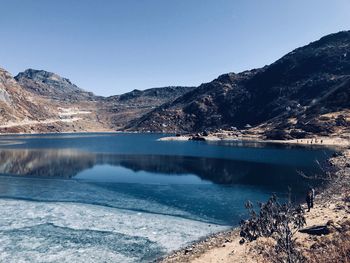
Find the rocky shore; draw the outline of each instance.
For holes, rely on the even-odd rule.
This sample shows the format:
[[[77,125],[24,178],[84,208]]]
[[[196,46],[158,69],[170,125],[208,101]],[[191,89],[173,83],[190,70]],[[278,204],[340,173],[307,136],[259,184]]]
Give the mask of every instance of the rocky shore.
[[[320,235],[314,235],[298,232],[296,235],[298,246],[306,258],[308,262],[348,262],[350,259],[350,148],[345,148],[340,153],[333,156],[329,159],[327,181],[326,186],[318,191],[322,191],[315,196],[315,207],[309,212],[305,213],[307,227],[316,226],[327,228],[326,234]],[[235,228],[228,231],[223,232],[210,236],[157,261],[163,263],[188,262],[198,263],[223,262],[273,262],[272,254],[273,244],[271,240],[265,238],[261,238],[250,243],[240,244],[239,228]]]
[[[263,143],[288,144],[298,145],[313,146],[317,145],[322,146],[335,146],[346,147],[350,146],[350,135],[346,134],[330,136],[323,136],[315,135],[311,137],[299,139],[281,140],[267,139],[257,134],[240,134],[238,135],[234,133],[226,131],[211,133],[202,133],[190,134],[174,136],[170,136],[159,139],[161,141],[225,141],[245,141]]]

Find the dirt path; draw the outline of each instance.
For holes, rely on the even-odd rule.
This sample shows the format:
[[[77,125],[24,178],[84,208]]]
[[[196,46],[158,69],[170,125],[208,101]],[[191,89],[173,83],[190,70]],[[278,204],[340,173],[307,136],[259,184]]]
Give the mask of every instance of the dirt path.
[[[25,120],[18,122],[13,122],[1,125],[0,124],[0,128],[10,128],[14,127],[31,125],[46,124],[51,124],[61,122],[68,123],[77,121],[81,120],[81,118],[75,117],[74,118],[66,119],[50,119],[39,121],[29,120]]]
[[[62,123],[70,123],[78,121],[83,119],[80,117],[75,117],[73,116],[80,115],[88,115],[93,113],[90,111],[81,110],[78,108],[58,108],[58,113],[59,118],[54,118],[43,120],[24,120],[16,122],[11,122],[4,124],[0,125],[0,128],[9,128],[22,126],[35,125],[47,124]]]

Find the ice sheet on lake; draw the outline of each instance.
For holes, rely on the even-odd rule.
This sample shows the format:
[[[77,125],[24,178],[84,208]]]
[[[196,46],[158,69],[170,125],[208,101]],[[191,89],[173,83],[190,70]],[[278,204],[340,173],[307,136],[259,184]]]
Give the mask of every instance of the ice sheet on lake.
[[[173,250],[210,233],[224,229],[225,227],[205,223],[173,216],[139,212],[86,204],[54,202],[49,203],[18,200],[11,200],[1,199],[0,204],[0,241],[2,245],[0,249],[0,262],[129,262],[137,262],[148,261]]]
[[[20,178],[0,176],[0,198],[21,199],[48,202],[73,202],[98,205],[145,212],[178,216],[193,219],[203,220],[207,218],[197,216],[172,206],[164,205],[158,202],[148,199],[136,197],[132,192],[126,193],[121,191],[129,185],[123,184],[117,189],[110,190],[106,189],[105,185],[101,187],[71,180],[61,180],[33,178]]]

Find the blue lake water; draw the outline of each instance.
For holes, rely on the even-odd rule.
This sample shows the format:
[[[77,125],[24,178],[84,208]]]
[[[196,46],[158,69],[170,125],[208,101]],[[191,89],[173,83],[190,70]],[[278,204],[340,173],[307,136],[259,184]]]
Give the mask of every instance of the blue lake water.
[[[330,149],[293,147],[243,142],[196,142],[156,141],[164,135],[150,134],[81,134],[14,136],[0,136],[0,249],[0,262],[149,262],[206,235],[238,224],[245,215],[244,203],[248,200],[255,202],[267,200],[272,193],[277,194],[282,200],[286,199],[289,187],[294,201],[303,200],[307,188],[312,183],[301,176],[298,171],[302,171],[307,174],[322,173],[317,163],[326,159],[332,153]]]

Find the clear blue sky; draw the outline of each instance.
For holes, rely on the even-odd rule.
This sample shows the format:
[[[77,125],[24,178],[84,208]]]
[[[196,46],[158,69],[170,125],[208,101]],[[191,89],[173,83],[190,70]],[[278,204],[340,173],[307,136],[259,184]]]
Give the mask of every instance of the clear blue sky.
[[[57,73],[70,79],[80,87],[100,95],[109,95],[118,94],[132,90],[171,85],[197,85],[211,80],[224,73],[241,71],[269,64],[294,48],[308,43],[330,33],[350,29],[350,0],[181,0],[0,0],[0,66],[8,70],[14,75],[27,68],[43,69]]]

